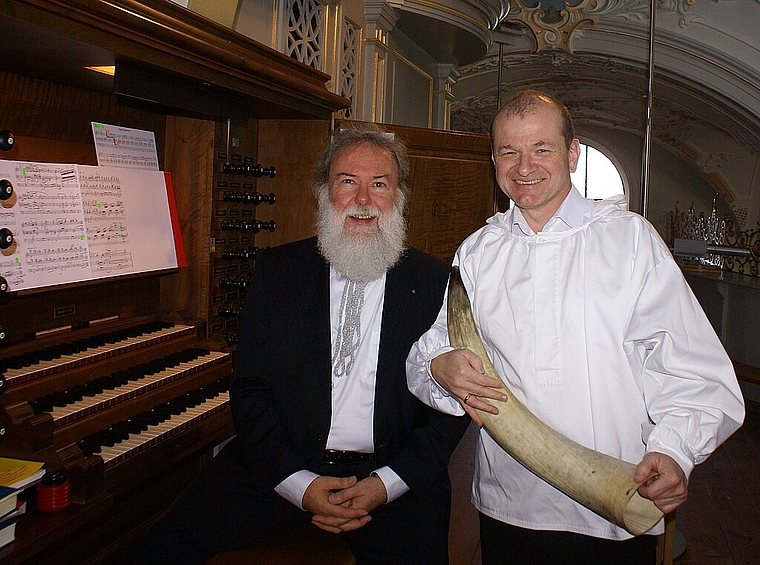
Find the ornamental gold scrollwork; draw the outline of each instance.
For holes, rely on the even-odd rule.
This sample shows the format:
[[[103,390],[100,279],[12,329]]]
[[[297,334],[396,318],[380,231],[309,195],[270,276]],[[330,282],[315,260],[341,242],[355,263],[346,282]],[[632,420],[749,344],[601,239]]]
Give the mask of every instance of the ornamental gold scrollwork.
[[[581,23],[586,22],[596,23],[598,18],[587,13],[586,9],[592,0],[583,0],[571,6],[566,3],[561,10],[551,6],[546,9],[539,2],[533,6],[525,6],[531,2],[517,1],[507,20],[523,22],[533,33],[537,44],[536,53],[548,49],[559,49],[571,54],[570,40],[575,30]]]
[[[760,276],[760,223],[752,230],[737,230],[732,220],[726,219],[726,235],[724,244],[731,247],[745,248],[750,250],[750,256],[727,256],[724,261],[723,270],[756,277]]]
[[[645,20],[649,18],[650,2],[641,0],[566,0],[562,3],[539,0],[513,0],[507,21],[523,23],[531,30],[537,43],[536,52],[551,49],[572,53],[571,40],[580,24],[587,21],[592,25],[597,24],[600,18],[617,17],[627,19]],[[656,9],[665,12],[674,12],[680,15],[679,27],[688,27],[692,21],[687,15],[695,3],[695,0],[656,0]]]
[[[670,240],[671,246],[675,238],[681,238],[705,241],[709,244],[733,248],[749,250],[749,255],[719,255],[709,254],[705,257],[699,259],[699,263],[705,266],[716,267],[723,271],[756,277],[760,276],[760,223],[753,229],[740,230],[733,219],[727,214],[722,220],[718,220],[714,203],[711,214],[707,216],[702,211],[698,214],[691,208],[686,212],[675,210],[670,213]]]

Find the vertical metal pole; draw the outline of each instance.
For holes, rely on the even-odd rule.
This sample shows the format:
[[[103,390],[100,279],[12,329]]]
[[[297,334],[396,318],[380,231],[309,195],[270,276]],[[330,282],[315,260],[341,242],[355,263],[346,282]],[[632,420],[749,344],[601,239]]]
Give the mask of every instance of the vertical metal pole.
[[[641,189],[641,215],[646,218],[648,214],[649,188],[650,165],[652,126],[653,88],[654,66],[655,20],[655,0],[650,0],[650,14],[649,47],[648,76],[646,120],[643,148]]]
[[[228,118],[227,123],[226,146],[226,162],[229,163],[231,162],[231,119]]]
[[[499,42],[498,55],[497,84],[497,102],[496,113],[501,107],[501,93],[502,77],[503,55],[503,43]],[[501,190],[497,183],[495,183],[493,197],[493,214],[499,212],[498,207],[498,202]]]
[[[587,144],[584,151],[584,198],[588,198],[588,188],[589,158],[589,147]]]
[[[498,58],[497,81],[497,112],[501,106],[501,96],[502,74],[503,50],[503,43],[499,42]]]

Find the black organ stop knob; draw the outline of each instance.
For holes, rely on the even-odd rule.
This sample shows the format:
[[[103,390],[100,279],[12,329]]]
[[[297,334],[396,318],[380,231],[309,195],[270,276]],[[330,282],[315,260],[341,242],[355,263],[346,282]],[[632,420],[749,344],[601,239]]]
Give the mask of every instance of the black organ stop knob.
[[[219,288],[239,288],[244,289],[250,284],[251,276],[247,275],[248,276],[242,276],[231,279],[225,277],[221,277],[218,283]]]
[[[2,228],[0,231],[0,249],[7,249],[12,245],[13,241],[13,234],[10,229],[6,228]]]
[[[251,165],[246,163],[236,164],[225,162],[222,167],[222,172],[230,174],[251,175],[257,177],[269,176],[273,179],[276,175],[276,168],[273,166],[267,168],[262,166],[261,164]]]
[[[273,220],[266,222],[258,220],[250,221],[224,220],[221,225],[221,230],[235,230],[244,232],[248,231],[252,231],[256,233],[263,230],[275,231],[276,227],[276,222]]]
[[[2,130],[0,133],[0,150],[4,151],[8,151],[12,149],[15,143],[15,140],[13,135],[10,131],[6,130]]]
[[[0,179],[0,200],[7,200],[12,196],[13,192],[13,185],[9,180],[5,179]]]
[[[250,246],[243,249],[240,248],[230,249],[225,248],[222,252],[222,259],[238,259],[245,260],[251,258],[255,259],[260,251],[263,249],[254,246]]]
[[[241,173],[244,169],[245,165],[240,164],[236,164],[229,162],[225,162],[222,166],[222,173],[233,174]]]
[[[263,167],[260,165],[256,165],[255,169],[253,174],[257,177],[268,176],[271,178],[275,177],[277,172],[274,166],[267,168]]]
[[[276,223],[273,219],[267,222],[256,220],[247,228],[252,230],[257,233],[262,230],[267,230],[271,232],[274,232],[276,228]]]
[[[270,192],[267,196],[261,193],[255,192],[247,196],[249,201],[250,201],[257,205],[263,202],[268,202],[270,205],[275,203],[276,198],[275,194]]]
[[[242,304],[237,303],[233,303],[219,307],[217,313],[220,317],[235,317],[239,316],[243,308]]]
[[[226,202],[242,202],[241,203],[258,205],[263,202],[267,202],[270,204],[274,204],[276,197],[274,193],[270,193],[267,195],[257,192],[243,191],[225,191],[223,194],[223,201]]]

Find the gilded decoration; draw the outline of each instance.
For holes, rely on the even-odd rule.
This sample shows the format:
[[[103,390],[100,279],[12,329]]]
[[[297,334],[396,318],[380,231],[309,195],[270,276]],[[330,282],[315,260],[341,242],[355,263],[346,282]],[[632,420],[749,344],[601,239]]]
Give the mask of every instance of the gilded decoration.
[[[531,30],[537,43],[537,53],[549,49],[557,49],[572,53],[570,42],[577,27],[584,22],[597,23],[597,18],[587,13],[587,7],[594,4],[596,0],[582,0],[575,2],[569,2],[565,0],[538,0],[534,1],[518,0],[515,3],[515,9],[510,11],[508,20],[521,22]]]
[[[513,0],[507,21],[520,22],[530,29],[536,41],[538,52],[549,49],[561,50],[572,54],[571,41],[582,23],[595,24],[603,17],[621,17],[627,19],[645,20],[649,18],[650,0]],[[697,0],[655,0],[655,9],[678,13],[681,17],[678,24],[684,28],[690,24],[687,14]]]
[[[760,278],[760,223],[753,229],[739,229],[734,220],[728,214],[722,219],[718,217],[716,206],[717,194],[711,212],[708,216],[701,212],[697,215],[692,207],[687,211],[678,211],[677,207],[670,215],[670,245],[676,239],[680,238],[706,242],[709,245],[738,249],[749,250],[749,254],[745,255],[725,254],[708,254],[703,257],[697,258],[689,264],[708,269],[727,271]]]
[[[760,222],[756,225],[755,229],[749,230],[738,230],[733,221],[729,219],[726,223],[725,245],[735,247],[746,248],[750,250],[751,256],[747,257],[741,256],[726,256],[724,259],[723,270],[744,274],[756,277],[760,277]]]

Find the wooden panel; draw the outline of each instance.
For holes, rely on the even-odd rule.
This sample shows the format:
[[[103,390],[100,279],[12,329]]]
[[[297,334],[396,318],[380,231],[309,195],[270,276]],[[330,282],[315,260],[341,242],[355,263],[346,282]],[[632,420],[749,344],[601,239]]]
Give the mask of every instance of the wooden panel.
[[[400,136],[409,148],[411,171],[409,209],[409,243],[449,263],[456,249],[463,239],[482,226],[493,213],[495,183],[490,152],[490,143],[488,135],[388,125],[382,126]]]
[[[274,192],[277,199],[273,206],[263,205],[258,207],[257,216],[264,220],[273,219],[278,223],[275,232],[262,232],[256,235],[257,246],[273,246],[315,235],[316,203],[311,191],[311,184],[317,159],[327,143],[329,131],[329,123],[301,120],[278,121],[260,120],[258,156],[261,163],[265,166],[275,165],[278,173],[274,179],[260,179],[257,186],[260,192]]]
[[[315,117],[328,118],[335,108],[350,106],[350,101],[328,91],[324,86],[329,76],[171,2],[160,0],[16,0],[0,2],[0,25],[10,23],[9,33],[15,33],[14,28],[29,23],[48,31],[48,60],[44,62],[51,68],[51,58],[59,61],[59,67],[66,64],[65,58],[60,57],[61,50],[70,45],[66,38],[55,34],[61,33],[114,54],[198,79],[199,95],[205,86],[213,85],[249,96],[251,115],[265,115],[281,117]],[[23,50],[17,54],[18,46],[11,42],[7,56],[21,66],[27,64]]]
[[[212,176],[213,169],[214,121],[207,120],[167,116],[166,168],[172,175],[181,233],[188,264],[175,275],[164,279],[161,284],[161,301],[163,308],[172,311],[186,311],[189,316],[206,319],[209,300],[209,276],[211,224]]]
[[[94,144],[92,137],[91,122],[96,121],[152,131],[156,134],[157,146],[162,147],[164,124],[164,118],[162,114],[119,104],[113,95],[10,73],[0,73],[0,90],[3,94],[0,103],[0,129],[10,130],[21,143],[26,136],[55,142],[56,160],[68,160],[82,164],[96,164]],[[46,151],[49,147],[37,144],[17,143],[15,148],[0,155],[2,159],[53,161]],[[89,155],[85,159],[77,145],[90,146]],[[72,156],[66,156],[65,151],[67,144],[71,144]],[[40,147],[43,151],[35,151],[33,147]]]
[[[56,289],[16,296],[2,304],[0,311],[0,324],[7,333],[7,340],[3,345],[17,344],[35,338],[35,333],[70,327],[76,329],[85,327],[91,322],[108,318],[123,319],[131,319],[159,311],[157,290],[155,278],[125,278],[124,279],[105,283],[84,283],[76,287]],[[102,284],[108,284],[108,290],[104,292]]]
[[[733,361],[734,368],[738,379],[744,380],[753,383],[760,385],[760,367],[756,367],[748,364],[737,361]]]
[[[494,181],[489,139],[486,135],[383,124],[384,128],[399,135],[409,148],[411,174],[409,208],[409,243],[450,263],[455,250],[464,238],[483,225],[493,212]],[[281,121],[259,120],[259,161],[275,165],[278,171],[276,179],[259,181],[259,191],[267,192],[271,189],[277,194],[277,202],[272,209],[260,207],[261,219],[274,218],[278,227],[274,233],[263,232],[257,235],[257,246],[272,246],[314,235],[316,205],[310,189],[315,164],[328,139],[327,124],[310,121]]]
[[[470,161],[443,160],[434,158],[417,157],[412,160],[412,189],[409,210],[409,243],[438,257],[446,262],[450,262],[457,247],[466,237],[484,224],[492,210],[492,190],[489,185],[491,170],[490,163],[481,163]]]

